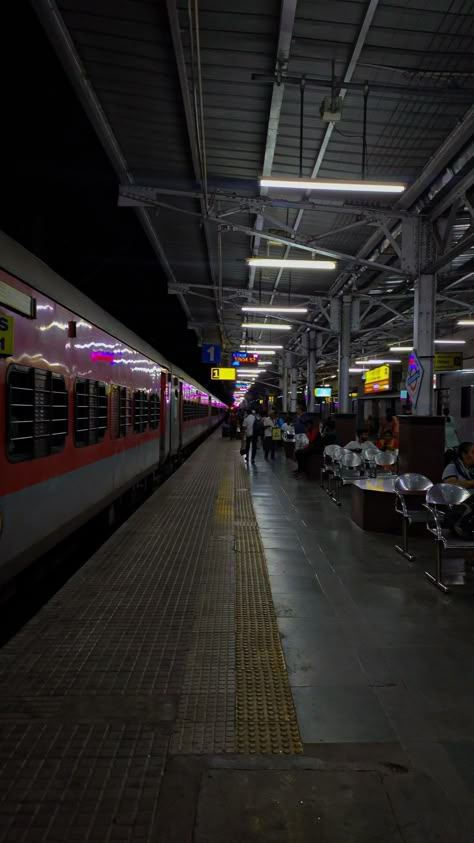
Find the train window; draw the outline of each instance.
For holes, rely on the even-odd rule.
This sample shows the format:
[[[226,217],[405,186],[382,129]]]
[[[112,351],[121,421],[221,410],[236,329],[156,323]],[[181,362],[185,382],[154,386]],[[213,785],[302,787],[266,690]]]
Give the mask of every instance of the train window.
[[[7,454],[10,461],[14,462],[34,459],[57,453],[63,449],[68,431],[68,394],[63,376],[46,370],[16,365],[11,365],[8,370],[7,379]]]
[[[151,393],[149,400],[149,425],[151,429],[155,430],[159,428],[160,422],[160,396],[155,393]]]
[[[111,438],[114,439],[120,437],[120,387],[113,385],[111,388],[110,400],[111,428]]]
[[[75,446],[80,447],[95,444],[103,439],[108,425],[108,404],[105,383],[81,378],[75,381],[75,421],[74,432]]]
[[[132,424],[132,401],[130,388],[126,387],[120,387],[119,398],[119,432],[121,437],[128,435],[130,433]]]
[[[147,393],[143,390],[138,390],[134,392],[134,411],[133,422],[134,432],[141,433],[145,431],[148,425],[148,398]]]
[[[207,404],[201,404],[199,401],[185,400],[183,402],[183,421],[190,421],[194,419],[199,418],[207,417],[209,413],[209,409]]]

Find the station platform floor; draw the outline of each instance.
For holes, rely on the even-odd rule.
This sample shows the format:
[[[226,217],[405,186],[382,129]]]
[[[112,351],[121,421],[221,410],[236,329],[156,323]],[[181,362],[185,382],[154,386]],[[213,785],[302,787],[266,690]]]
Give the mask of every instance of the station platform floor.
[[[0,842],[5,843],[120,843],[281,843],[473,843],[474,831],[474,604],[468,596],[439,593],[423,578],[424,560],[409,563],[394,552],[394,536],[364,533],[350,521],[348,504],[338,509],[313,480],[296,479],[282,453],[267,464],[260,449],[255,466],[246,467],[238,445],[214,433],[0,652]],[[419,541],[420,550],[431,556],[431,544]]]

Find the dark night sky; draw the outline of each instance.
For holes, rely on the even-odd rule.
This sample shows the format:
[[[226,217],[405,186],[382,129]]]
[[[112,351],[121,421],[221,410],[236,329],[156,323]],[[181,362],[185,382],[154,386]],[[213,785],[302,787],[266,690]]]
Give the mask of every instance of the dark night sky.
[[[209,379],[209,367],[200,364],[200,352],[194,332],[187,330],[185,315],[176,297],[167,295],[164,275],[133,210],[117,208],[117,183],[115,174],[41,26],[27,0],[16,0],[9,8],[13,42],[21,46],[22,64],[14,65],[3,81],[3,170],[1,200],[1,226],[9,234],[178,365],[214,391],[218,392]]]

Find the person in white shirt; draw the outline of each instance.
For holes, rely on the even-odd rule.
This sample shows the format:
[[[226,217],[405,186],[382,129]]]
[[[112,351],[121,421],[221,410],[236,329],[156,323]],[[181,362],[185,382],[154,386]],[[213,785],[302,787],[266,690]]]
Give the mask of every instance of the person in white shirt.
[[[359,429],[356,434],[356,439],[351,441],[346,445],[345,444],[345,449],[357,452],[365,451],[368,448],[374,448],[373,443],[369,441],[368,436],[367,430]]]
[[[251,461],[253,465],[255,463],[255,459],[257,447],[257,437],[254,432],[255,428],[256,418],[254,412],[251,410],[244,420],[243,425],[246,437],[246,449],[245,458],[248,463],[250,448],[252,446]]]
[[[276,425],[274,419],[268,414],[263,419],[263,423],[264,433],[263,442],[264,456],[265,460],[268,460],[269,453],[271,453],[271,459],[275,459],[275,449],[276,443],[273,439],[273,429]]]

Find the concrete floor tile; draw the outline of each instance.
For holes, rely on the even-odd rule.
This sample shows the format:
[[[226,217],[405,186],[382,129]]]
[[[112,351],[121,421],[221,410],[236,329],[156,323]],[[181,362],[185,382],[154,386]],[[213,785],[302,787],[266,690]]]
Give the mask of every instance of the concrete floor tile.
[[[294,687],[293,693],[301,735],[304,743],[332,742],[337,743],[362,742],[394,742],[396,737],[374,693],[370,688],[358,687],[343,687],[339,688],[325,687]]]

